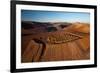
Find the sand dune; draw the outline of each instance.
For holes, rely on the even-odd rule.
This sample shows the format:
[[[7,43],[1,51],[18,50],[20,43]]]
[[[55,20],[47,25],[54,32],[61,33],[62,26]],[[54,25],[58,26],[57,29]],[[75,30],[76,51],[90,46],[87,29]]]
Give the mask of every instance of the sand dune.
[[[36,34],[26,35],[22,35],[22,62],[36,62],[53,61],[60,61],[67,60],[65,61],[70,60],[83,60],[90,59],[90,28],[89,24],[81,23],[73,23],[72,25],[65,27],[61,30],[59,30],[51,32],[43,32],[45,33],[41,32]],[[27,33],[26,31],[22,31],[22,33]]]
[[[64,30],[69,31],[73,31],[80,32],[89,33],[90,31],[90,25],[86,23],[73,23],[72,25],[68,27],[63,29]]]

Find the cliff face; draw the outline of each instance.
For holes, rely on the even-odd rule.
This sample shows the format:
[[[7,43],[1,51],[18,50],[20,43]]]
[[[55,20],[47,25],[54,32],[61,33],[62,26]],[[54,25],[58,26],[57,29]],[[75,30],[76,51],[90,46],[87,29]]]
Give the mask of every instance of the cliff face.
[[[49,31],[43,32],[39,32],[41,33],[34,31],[33,30],[35,29],[32,29],[32,34],[28,35],[22,35],[22,46],[21,51],[22,51],[22,55],[21,60],[22,58],[22,63],[33,62],[38,62],[55,61],[61,61],[65,60],[63,61],[72,60],[83,60],[90,59],[90,33],[89,28],[90,28],[88,24],[80,23],[74,23],[66,27],[64,24],[64,27],[62,29],[58,29],[54,31],[48,32]],[[25,28],[26,31],[22,31],[22,34],[25,33],[27,31],[31,31],[30,29],[26,30]]]

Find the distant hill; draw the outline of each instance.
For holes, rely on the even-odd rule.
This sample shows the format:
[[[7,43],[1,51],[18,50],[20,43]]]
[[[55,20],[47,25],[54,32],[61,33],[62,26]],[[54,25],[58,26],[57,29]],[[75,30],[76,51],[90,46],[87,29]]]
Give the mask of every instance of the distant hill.
[[[69,31],[73,31],[80,32],[89,33],[90,31],[90,24],[86,23],[81,23],[77,22],[79,23],[72,23],[72,25],[68,27],[63,29],[64,30]]]
[[[69,26],[70,24],[71,26],[71,23],[63,22],[42,22],[28,21],[22,21],[21,24],[22,30],[25,35],[24,31],[25,32],[29,32],[30,34],[31,30],[33,32],[37,32],[35,31],[39,32],[37,31],[42,32],[49,32],[63,29],[64,28]]]

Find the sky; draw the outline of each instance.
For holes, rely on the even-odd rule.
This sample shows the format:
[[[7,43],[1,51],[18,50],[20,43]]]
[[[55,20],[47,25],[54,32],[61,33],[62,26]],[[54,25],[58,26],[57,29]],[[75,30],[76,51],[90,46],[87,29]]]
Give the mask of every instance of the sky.
[[[21,10],[21,20],[24,21],[31,21],[44,22],[81,22],[90,23],[90,13],[82,12],[68,12],[54,11],[46,11],[32,10]]]

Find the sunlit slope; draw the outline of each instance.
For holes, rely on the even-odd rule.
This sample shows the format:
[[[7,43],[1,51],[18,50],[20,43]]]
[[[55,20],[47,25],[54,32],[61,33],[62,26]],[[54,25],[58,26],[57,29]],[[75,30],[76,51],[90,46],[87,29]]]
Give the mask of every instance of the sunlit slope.
[[[77,22],[79,23],[74,23],[70,26],[66,28],[62,29],[64,30],[71,31],[81,32],[85,33],[89,33],[90,31],[90,24],[86,23],[81,23]]]

